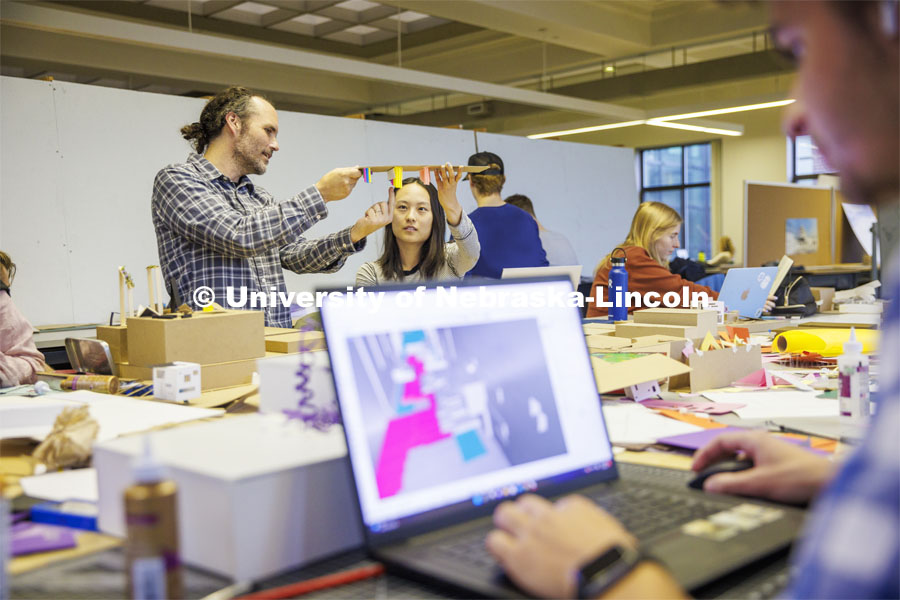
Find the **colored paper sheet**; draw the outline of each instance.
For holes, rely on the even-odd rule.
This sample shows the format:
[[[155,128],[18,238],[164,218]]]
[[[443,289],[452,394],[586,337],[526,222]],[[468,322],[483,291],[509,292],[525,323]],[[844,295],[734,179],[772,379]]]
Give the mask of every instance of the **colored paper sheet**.
[[[71,548],[77,545],[74,531],[67,527],[31,522],[21,522],[13,525],[10,529],[10,551],[12,556],[17,556],[41,552]]]

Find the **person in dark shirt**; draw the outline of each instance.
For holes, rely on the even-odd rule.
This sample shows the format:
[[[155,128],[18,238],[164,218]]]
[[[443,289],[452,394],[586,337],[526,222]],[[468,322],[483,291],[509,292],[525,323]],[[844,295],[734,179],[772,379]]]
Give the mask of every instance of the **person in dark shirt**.
[[[468,166],[489,166],[487,170],[469,175],[470,188],[479,207],[469,215],[475,227],[481,247],[479,260],[467,275],[499,279],[504,268],[549,266],[541,241],[537,224],[529,214],[515,206],[505,203],[501,195],[505,179],[504,164],[499,156],[490,152],[479,152],[469,157]]]

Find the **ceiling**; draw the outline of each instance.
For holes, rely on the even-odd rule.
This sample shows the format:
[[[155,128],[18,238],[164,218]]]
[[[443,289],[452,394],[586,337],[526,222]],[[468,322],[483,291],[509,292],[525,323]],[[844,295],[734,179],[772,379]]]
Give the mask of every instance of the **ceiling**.
[[[204,96],[236,82],[260,90],[281,109],[437,126],[461,127],[521,135],[786,98],[792,70],[772,49],[767,33],[764,3],[667,0],[382,0],[74,0],[36,1],[0,0],[0,67],[4,76],[39,77],[178,95]],[[727,116],[703,123],[728,124]]]

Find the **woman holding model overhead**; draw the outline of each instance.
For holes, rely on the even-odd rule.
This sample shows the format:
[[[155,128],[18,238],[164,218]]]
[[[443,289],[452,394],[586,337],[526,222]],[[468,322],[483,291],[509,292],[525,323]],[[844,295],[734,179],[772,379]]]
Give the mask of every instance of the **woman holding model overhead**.
[[[436,185],[414,178],[404,179],[400,189],[390,189],[388,202],[375,205],[368,210],[385,211],[392,216],[392,222],[384,228],[384,249],[380,258],[362,265],[356,275],[356,286],[371,286],[386,282],[461,279],[478,261],[480,249],[477,233],[469,217],[464,213],[456,195],[456,189],[463,172],[455,172],[449,163],[434,171]],[[445,243],[445,222],[449,226],[453,242]]]
[[[669,257],[679,245],[679,234],[683,219],[675,210],[664,204],[656,202],[644,202],[639,205],[626,240],[620,246],[625,252],[625,266],[628,273],[628,291],[641,293],[656,292],[661,296],[667,292],[676,292],[681,296],[683,287],[688,287],[689,297],[692,292],[706,292],[712,300],[717,300],[718,294],[710,288],[691,282],[671,272],[668,267]],[[609,254],[598,265],[591,293],[592,298],[598,298],[598,288],[603,288],[603,299],[608,302],[609,274],[611,267]],[[587,318],[608,316],[608,308],[596,306],[596,302],[589,304],[586,314]],[[627,312],[632,313],[634,308],[630,307]]]

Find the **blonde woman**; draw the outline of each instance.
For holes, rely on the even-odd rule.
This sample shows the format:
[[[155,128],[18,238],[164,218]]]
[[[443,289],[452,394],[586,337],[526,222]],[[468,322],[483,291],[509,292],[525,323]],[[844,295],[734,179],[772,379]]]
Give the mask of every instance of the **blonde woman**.
[[[656,202],[642,202],[633,219],[627,238],[619,247],[624,248],[628,275],[628,291],[641,293],[656,292],[661,296],[668,292],[676,292],[681,296],[683,287],[688,287],[688,297],[694,292],[706,292],[712,301],[718,298],[718,293],[709,288],[692,282],[670,272],[668,265],[670,256],[679,246],[679,234],[683,219],[675,210],[664,204]],[[603,288],[603,299],[608,301],[608,277],[611,267],[609,254],[598,265],[591,293],[592,298],[597,298],[598,287]],[[595,303],[590,303],[586,314],[588,318],[608,316],[606,307],[597,307]],[[633,313],[634,307],[629,307],[629,313]]]

